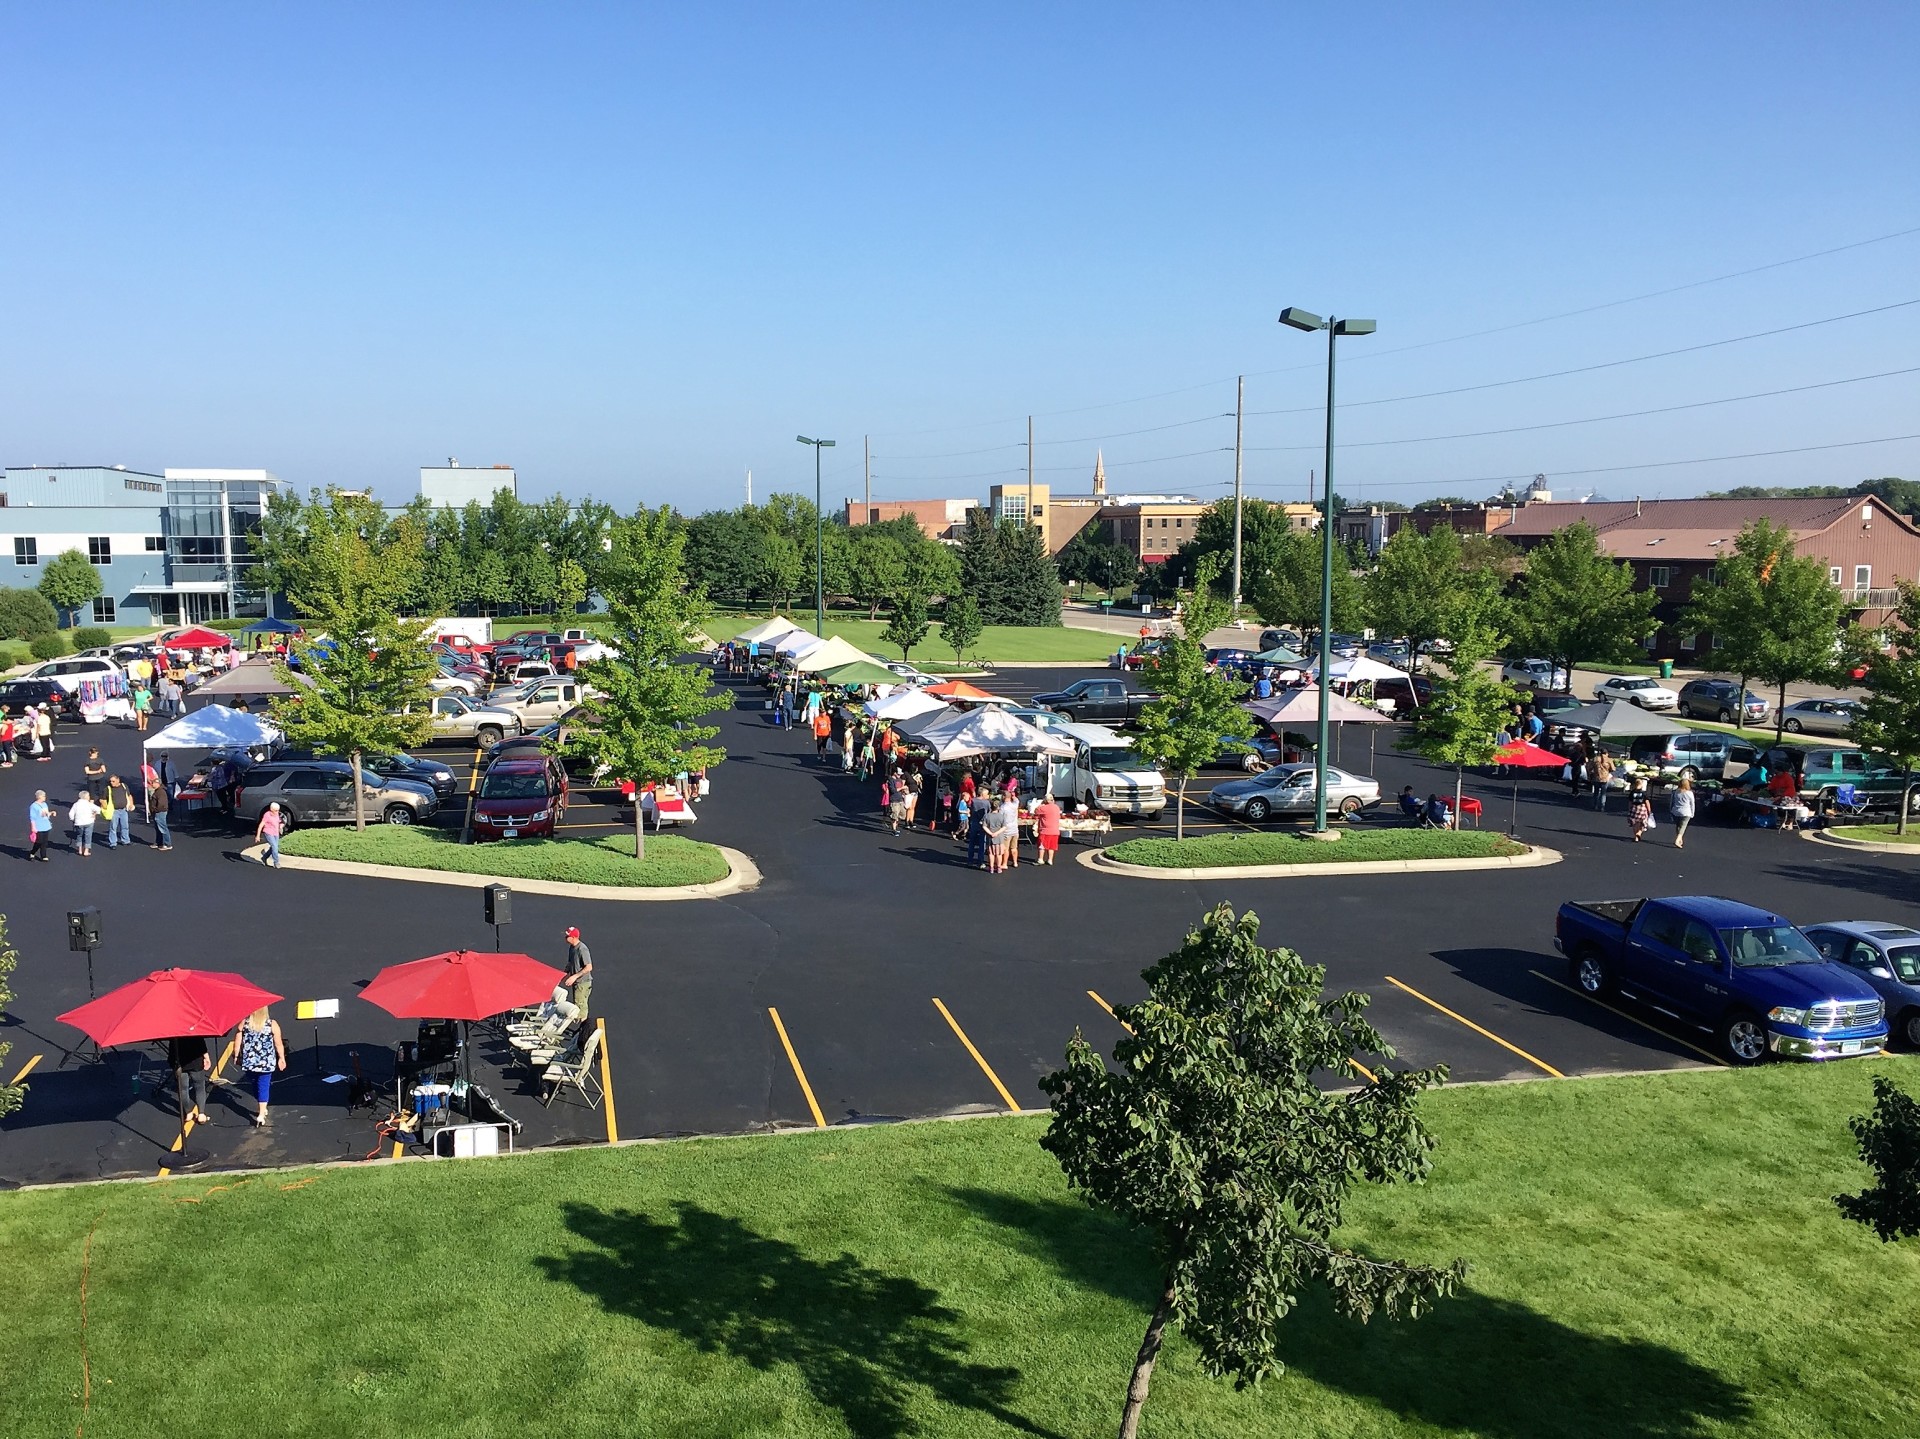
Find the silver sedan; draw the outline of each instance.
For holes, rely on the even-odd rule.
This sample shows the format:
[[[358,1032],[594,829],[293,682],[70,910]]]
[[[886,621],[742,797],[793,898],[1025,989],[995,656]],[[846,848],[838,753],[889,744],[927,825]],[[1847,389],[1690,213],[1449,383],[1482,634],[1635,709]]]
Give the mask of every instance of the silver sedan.
[[[1275,813],[1312,813],[1315,806],[1315,773],[1312,764],[1279,765],[1249,778],[1229,781],[1213,788],[1209,802],[1220,811],[1259,823]],[[1327,801],[1328,809],[1348,818],[1381,798],[1376,780],[1329,768],[1327,772]]]
[[[1854,718],[1861,709],[1859,702],[1846,699],[1811,698],[1800,700],[1786,706],[1780,715],[1786,732],[1849,736]]]

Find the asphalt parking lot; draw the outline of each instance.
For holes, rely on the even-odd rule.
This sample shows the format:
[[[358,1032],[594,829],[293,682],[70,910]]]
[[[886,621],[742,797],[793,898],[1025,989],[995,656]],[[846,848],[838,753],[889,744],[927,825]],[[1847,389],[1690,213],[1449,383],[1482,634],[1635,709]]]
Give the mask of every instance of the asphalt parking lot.
[[[1260,912],[1266,937],[1329,967],[1329,985],[1372,993],[1372,1018],[1405,1064],[1447,1063],[1455,1080],[1531,1079],[1713,1063],[1700,1036],[1664,1033],[1647,1014],[1606,1009],[1570,992],[1551,942],[1554,912],[1562,899],[1706,891],[1771,906],[1799,922],[1861,916],[1920,922],[1913,860],[1848,854],[1776,833],[1697,824],[1687,850],[1628,842],[1624,813],[1599,814],[1547,780],[1519,781],[1518,830],[1566,854],[1559,866],[1503,872],[1184,883],[1123,880],[1068,863],[992,876],[970,869],[944,836],[887,834],[870,789],[815,762],[809,737],[772,729],[754,691],[721,718],[728,754],[692,833],[748,851],[766,876],[758,890],[714,902],[620,903],[519,895],[502,945],[557,963],[566,924],[579,924],[596,955],[595,1013],[605,1018],[621,1136],[732,1132],[1041,1106],[1038,1084],[1077,1027],[1102,1047],[1120,1035],[1107,1009],[1141,995],[1140,973],[1219,900]],[[372,1114],[344,1110],[345,1086],[321,1082],[357,1060],[374,1079],[391,1074],[391,1045],[413,1029],[354,997],[382,965],[459,946],[493,946],[474,890],[262,869],[238,858],[242,835],[184,831],[171,854],[143,847],[28,866],[19,838],[33,788],[69,799],[89,741],[116,767],[137,768],[138,738],[131,730],[66,727],[55,760],[1,772],[0,905],[19,953],[6,1076],[30,1065],[26,1107],[0,1124],[0,1179],[17,1183],[155,1173],[179,1132],[158,1051],[94,1056],[53,1016],[87,999],[86,962],[66,949],[65,912],[98,905],[106,938],[94,961],[100,991],[171,963],[241,971],[289,998],[341,998],[342,1016],[313,1028],[277,1007],[296,1053],[264,1131],[221,1088],[193,1142],[213,1168],[360,1157],[377,1148]],[[603,1140],[606,1116],[565,1097],[543,1110],[527,1075],[504,1072],[483,1046],[476,1076],[524,1126],[520,1145]],[[1378,727],[1371,765],[1384,794],[1451,788],[1451,775],[1392,751],[1393,728]],[[1058,687],[1085,671],[1012,669],[981,683],[1016,697]],[[1507,822],[1513,784],[1470,776],[1489,826]],[[584,799],[567,816],[572,833],[620,824],[619,811]],[[1357,730],[1340,736],[1338,759],[1365,772],[1369,737]],[[1189,809],[1189,829],[1232,823]],[[433,752],[459,769],[471,759],[451,748]],[[1196,781],[1194,799],[1232,770]]]

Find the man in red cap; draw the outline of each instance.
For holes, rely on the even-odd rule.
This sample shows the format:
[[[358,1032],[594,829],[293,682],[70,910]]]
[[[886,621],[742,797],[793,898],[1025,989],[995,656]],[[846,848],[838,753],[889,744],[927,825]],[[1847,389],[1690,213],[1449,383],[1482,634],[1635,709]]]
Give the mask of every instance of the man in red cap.
[[[569,926],[564,935],[567,945],[565,986],[570,990],[569,999],[578,1007],[583,1018],[588,1013],[591,990],[593,965],[591,954],[577,927]]]

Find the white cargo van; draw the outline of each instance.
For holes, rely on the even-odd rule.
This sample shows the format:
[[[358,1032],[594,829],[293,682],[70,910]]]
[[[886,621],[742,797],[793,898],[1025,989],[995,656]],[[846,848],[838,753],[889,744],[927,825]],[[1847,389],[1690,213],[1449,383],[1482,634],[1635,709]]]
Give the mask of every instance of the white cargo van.
[[[1075,743],[1074,756],[1053,759],[1051,793],[1063,800],[1082,801],[1114,814],[1153,818],[1162,813],[1167,803],[1165,779],[1159,771],[1140,757],[1128,739],[1105,726],[1071,723],[1052,726],[1052,732]]]

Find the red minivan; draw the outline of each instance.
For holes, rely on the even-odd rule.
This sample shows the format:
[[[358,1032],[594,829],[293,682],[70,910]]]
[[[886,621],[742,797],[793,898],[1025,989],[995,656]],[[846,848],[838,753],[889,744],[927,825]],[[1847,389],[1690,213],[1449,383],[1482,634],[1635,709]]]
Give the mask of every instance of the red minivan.
[[[476,841],[528,837],[554,837],[568,802],[568,783],[561,761],[550,755],[534,755],[498,761],[486,771],[476,799],[473,822],[473,836]]]

